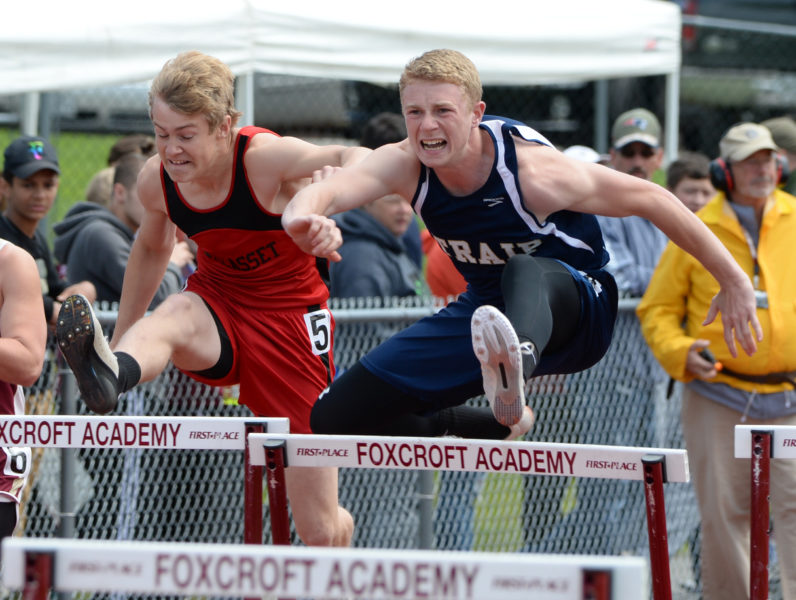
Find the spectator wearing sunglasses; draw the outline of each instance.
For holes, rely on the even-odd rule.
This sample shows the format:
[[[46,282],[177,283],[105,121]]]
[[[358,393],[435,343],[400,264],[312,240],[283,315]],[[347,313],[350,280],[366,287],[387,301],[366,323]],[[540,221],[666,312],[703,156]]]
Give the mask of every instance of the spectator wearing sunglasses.
[[[640,297],[644,292],[660,256],[668,240],[664,234],[648,220],[639,216],[615,217],[598,216],[605,242],[611,259],[605,268],[615,276],[620,294],[631,297]],[[662,166],[663,150],[660,142],[661,126],[655,115],[644,108],[634,108],[619,115],[612,127],[612,147],[610,151],[610,165],[618,171],[652,181],[652,175]]]

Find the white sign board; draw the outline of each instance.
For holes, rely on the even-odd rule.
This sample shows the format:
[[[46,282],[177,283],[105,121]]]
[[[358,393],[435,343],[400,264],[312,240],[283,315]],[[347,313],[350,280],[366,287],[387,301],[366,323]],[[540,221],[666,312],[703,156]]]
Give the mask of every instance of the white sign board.
[[[664,456],[667,482],[687,482],[689,478],[686,450],[594,445],[511,441],[497,441],[454,438],[431,438],[311,435],[293,434],[285,436],[270,434],[250,434],[250,459],[253,464],[264,464],[264,443],[286,441],[286,465],[291,466],[331,466],[355,468],[375,468],[517,473],[531,475],[549,475],[638,480],[644,480],[644,467],[641,459],[649,455]]]
[[[49,415],[45,416],[0,416],[0,446],[74,448],[131,448],[245,450],[247,424],[262,424],[268,432],[285,433],[289,432],[289,420],[284,418],[193,417],[70,416]]]
[[[796,426],[758,425],[735,425],[735,458],[751,458],[752,440],[752,435],[754,431],[770,432],[772,435],[771,458],[780,459],[796,459]]]
[[[384,550],[244,545],[7,538],[3,541],[4,585],[10,589],[22,589],[25,583],[25,558],[27,552],[52,552],[54,561],[54,589],[60,591],[111,591],[154,594],[176,594],[188,596],[283,597],[398,599],[528,600],[583,600],[586,571],[609,572],[612,600],[647,598],[647,563],[641,557],[608,557],[402,550]]]

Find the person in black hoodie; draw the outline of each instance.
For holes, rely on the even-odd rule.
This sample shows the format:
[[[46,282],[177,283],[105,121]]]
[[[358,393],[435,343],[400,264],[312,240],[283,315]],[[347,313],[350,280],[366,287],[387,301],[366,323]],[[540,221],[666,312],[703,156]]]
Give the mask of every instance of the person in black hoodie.
[[[81,202],[74,205],[54,228],[56,235],[54,250],[56,258],[66,266],[67,276],[73,279],[85,279],[93,283],[97,291],[97,302],[119,302],[125,270],[134,238],[144,212],[137,193],[137,177],[147,158],[140,153],[131,153],[121,158],[115,169],[112,195],[109,208],[90,202]],[[186,241],[181,241],[176,244],[164,277],[150,305],[152,309],[169,295],[182,289],[186,275],[193,266],[193,254]]]

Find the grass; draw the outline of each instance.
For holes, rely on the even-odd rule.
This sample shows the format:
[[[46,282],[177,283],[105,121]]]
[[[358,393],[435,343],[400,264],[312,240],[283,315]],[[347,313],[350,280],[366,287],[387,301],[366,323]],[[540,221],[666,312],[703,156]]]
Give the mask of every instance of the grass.
[[[97,171],[107,166],[107,158],[110,148],[122,134],[101,134],[74,132],[60,132],[49,137],[58,154],[61,173],[59,191],[54,205],[48,217],[47,232],[51,235],[52,225],[60,221],[72,205],[85,199],[85,191],[91,179]],[[20,133],[18,129],[0,128],[0,144],[4,150]]]
[[[521,551],[525,540],[525,524],[522,513],[524,506],[524,483],[522,475],[495,473],[486,473],[483,487],[475,504],[474,531],[475,535],[473,551],[490,551],[516,552]]]

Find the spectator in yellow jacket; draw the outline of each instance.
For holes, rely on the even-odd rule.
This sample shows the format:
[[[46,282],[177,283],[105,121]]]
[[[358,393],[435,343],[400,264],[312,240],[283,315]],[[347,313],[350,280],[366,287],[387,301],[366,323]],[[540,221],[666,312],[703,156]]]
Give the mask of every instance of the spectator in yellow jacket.
[[[685,382],[683,397],[682,426],[702,520],[702,581],[705,600],[746,600],[749,596],[750,486],[749,461],[734,459],[734,425],[742,423],[796,425],[796,394],[793,382],[796,375],[796,281],[791,263],[796,252],[796,198],[776,188],[781,176],[777,148],[768,130],[759,124],[745,123],[732,127],[719,141],[720,157],[711,163],[713,185],[720,191],[697,214],[728,249],[756,286],[757,315],[765,334],[756,354],[732,357],[725,344],[721,323],[703,324],[705,312],[719,288],[715,279],[692,257],[670,242],[666,248],[637,310],[645,338],[659,362],[672,377]],[[775,525],[774,533],[781,567],[784,598],[796,598],[796,471],[788,461],[772,461],[771,504]],[[724,367],[719,371],[710,356],[704,357],[707,347]]]

